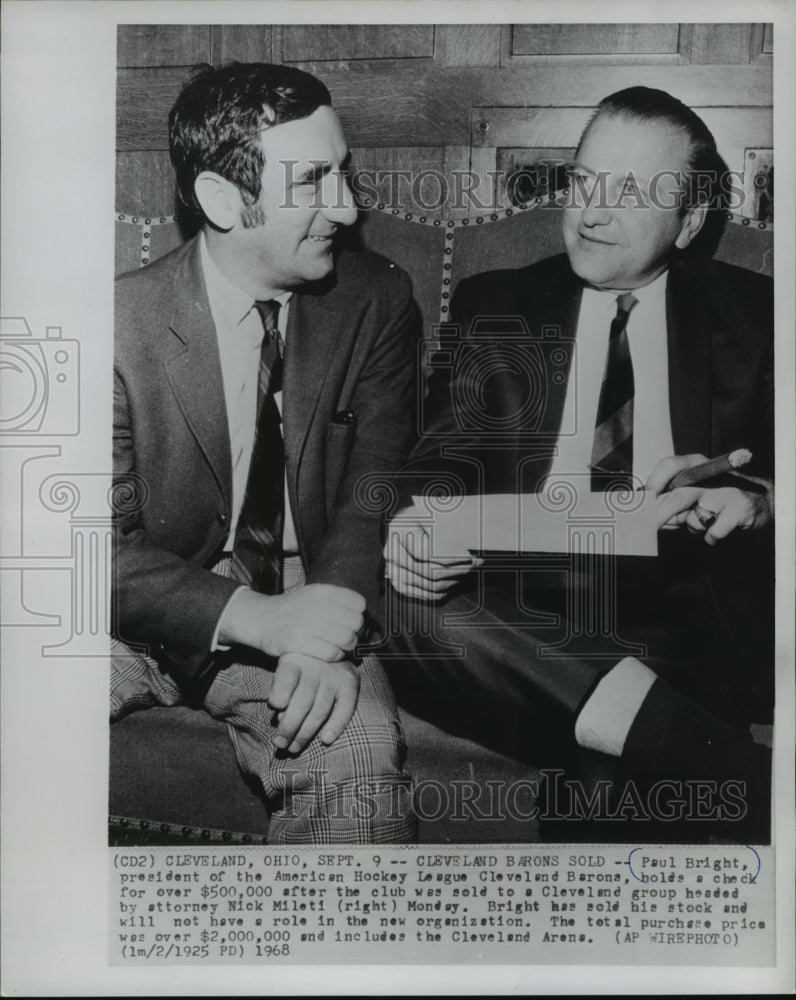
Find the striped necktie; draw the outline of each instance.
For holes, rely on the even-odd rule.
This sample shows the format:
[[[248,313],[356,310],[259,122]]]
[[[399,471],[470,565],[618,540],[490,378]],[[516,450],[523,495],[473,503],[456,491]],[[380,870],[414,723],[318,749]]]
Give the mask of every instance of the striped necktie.
[[[633,428],[634,378],[627,331],[628,316],[638,301],[631,293],[617,296],[617,313],[611,325],[606,362],[597,413],[591,463],[591,491],[603,491],[609,488],[630,485],[633,468]]]
[[[233,578],[261,593],[272,594],[280,592],[282,583],[282,534],[284,518],[284,448],[279,411],[273,394],[281,389],[282,373],[282,343],[277,324],[279,303],[275,301],[254,302],[263,323],[264,332],[259,365],[256,430],[245,494],[235,533],[230,572]]]

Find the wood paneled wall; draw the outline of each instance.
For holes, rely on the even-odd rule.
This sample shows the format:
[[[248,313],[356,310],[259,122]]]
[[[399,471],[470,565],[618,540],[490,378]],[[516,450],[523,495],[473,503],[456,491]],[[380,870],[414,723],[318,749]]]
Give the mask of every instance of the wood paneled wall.
[[[290,63],[319,75],[329,87],[359,169],[437,171],[448,178],[453,170],[474,170],[477,175],[571,151],[594,104],[606,94],[626,86],[641,84],[666,89],[703,114],[731,168],[743,170],[746,150],[772,146],[772,26],[748,24],[455,25],[122,25],[118,34],[117,212],[171,214],[174,210],[173,186],[167,154],[167,114],[192,65],[203,62],[217,64],[231,59]],[[457,210],[449,200],[432,210],[418,205],[409,183],[400,189],[400,209],[451,218],[467,212],[468,206]],[[419,194],[427,206],[435,197],[426,189]]]

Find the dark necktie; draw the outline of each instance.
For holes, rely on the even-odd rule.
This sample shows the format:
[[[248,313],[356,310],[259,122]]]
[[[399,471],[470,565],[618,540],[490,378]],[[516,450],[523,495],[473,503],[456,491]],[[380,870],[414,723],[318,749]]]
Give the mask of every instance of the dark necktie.
[[[634,377],[627,333],[628,318],[638,299],[628,293],[617,297],[617,314],[611,325],[606,363],[597,414],[591,464],[592,471],[591,486],[593,491],[603,491],[609,487],[630,485],[633,466],[633,425]]]
[[[273,394],[281,389],[282,365],[282,343],[277,326],[279,302],[254,302],[265,330],[260,356],[255,437],[244,499],[235,534],[230,571],[233,578],[261,593],[272,594],[280,592],[282,583],[282,535],[284,516],[284,449],[279,411]]]

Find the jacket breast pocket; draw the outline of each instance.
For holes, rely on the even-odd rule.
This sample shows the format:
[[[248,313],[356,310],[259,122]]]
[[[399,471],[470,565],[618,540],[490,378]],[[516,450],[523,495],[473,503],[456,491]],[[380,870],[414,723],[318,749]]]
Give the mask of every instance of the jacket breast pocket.
[[[354,444],[357,430],[355,421],[345,423],[337,421],[333,421],[328,424],[325,461],[326,471],[326,506],[329,513],[333,510],[340,484],[346,472],[347,466]]]

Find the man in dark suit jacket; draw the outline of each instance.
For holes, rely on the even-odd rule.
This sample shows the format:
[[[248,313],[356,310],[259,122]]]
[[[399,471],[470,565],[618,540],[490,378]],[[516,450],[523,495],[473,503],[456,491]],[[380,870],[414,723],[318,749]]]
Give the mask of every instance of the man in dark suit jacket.
[[[181,201],[200,219],[201,231],[190,242],[148,268],[119,279],[116,309],[114,461],[118,504],[115,562],[112,716],[152,704],[195,703],[227,722],[240,765],[259,779],[272,805],[270,842],[399,841],[414,838],[414,818],[406,806],[403,743],[392,696],[376,660],[353,656],[363,625],[378,628],[381,552],[379,515],[360,494],[368,476],[397,469],[406,458],[411,427],[417,313],[408,277],[388,260],[368,253],[334,253],[333,235],[357,216],[345,175],[346,144],[326,88],[311,75],[283,66],[236,64],[202,71],[187,84],[170,115],[170,142]],[[277,565],[284,584],[264,587],[239,570],[238,542],[253,517],[256,524],[255,571]],[[270,463],[262,464],[265,412],[282,419]],[[268,480],[279,511],[271,524],[256,523],[265,502],[258,498]],[[263,377],[263,339],[275,352]]]
[[[456,729],[533,761],[567,767],[594,792],[596,778],[609,780],[621,805],[627,778],[738,780],[747,804],[765,785],[770,760],[742,731],[771,711],[773,486],[773,296],[770,280],[690,254],[715,203],[698,176],[722,180],[713,136],[695,114],[664,92],[635,87],[604,99],[580,141],[563,222],[567,253],[520,270],[486,273],[461,282],[453,301],[454,328],[424,406],[423,435],[399,480],[403,498],[385,552],[395,593],[391,600],[391,676],[400,699]],[[659,559],[607,557],[560,562],[545,556],[432,558],[423,546],[428,519],[412,524],[412,497],[444,479],[469,493],[542,493],[548,478],[599,489],[612,478],[630,476],[658,496]],[[754,455],[744,474],[685,488],[665,489],[678,471],[743,447]],[[617,830],[609,808],[596,826],[547,825],[565,838],[661,839],[661,825]],[[745,810],[714,800],[710,819],[738,820]],[[667,827],[677,839],[705,836],[705,822]],[[758,835],[765,838],[766,794],[755,805]],[[750,826],[714,825],[725,836],[749,836]],[[548,819],[583,819],[583,810],[565,810]],[[584,630],[579,624],[593,612],[598,626]],[[695,819],[694,807],[684,806],[680,818]],[[616,368],[631,376],[617,387]]]

